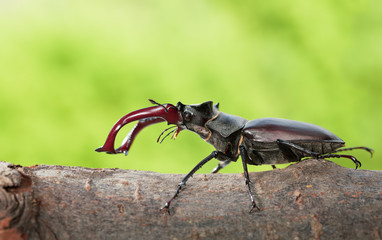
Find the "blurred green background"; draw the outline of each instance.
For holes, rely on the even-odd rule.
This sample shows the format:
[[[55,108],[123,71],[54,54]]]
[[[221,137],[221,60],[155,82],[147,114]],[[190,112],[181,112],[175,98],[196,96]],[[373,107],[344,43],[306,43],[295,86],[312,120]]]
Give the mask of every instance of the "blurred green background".
[[[221,111],[251,119],[266,117],[279,117],[309,122],[327,128],[346,141],[348,146],[366,145],[376,150],[373,158],[361,151],[352,152],[362,161],[362,169],[382,169],[381,153],[382,119],[382,2],[361,0],[284,1],[280,0],[260,1],[247,0],[241,1],[184,1],[174,0],[160,1],[120,0],[102,1],[20,0],[10,1],[0,0],[0,160],[25,165],[52,164],[101,168],[119,168],[145,170],[170,173],[186,173],[214,149],[192,132],[182,131],[175,142],[169,139],[160,144],[155,141],[167,124],[162,123],[144,130],[137,138],[128,156],[97,153],[93,150],[103,144],[110,129],[119,118],[134,110],[151,106],[147,99],[151,98],[161,103],[178,103],[192,104],[212,100],[219,103]],[[242,172],[242,163],[232,163],[221,172]],[[121,131],[116,142],[118,146],[134,124],[129,124]],[[333,159],[336,163],[348,167],[355,167],[348,159]],[[198,172],[208,173],[218,162],[214,160]],[[253,167],[249,171],[270,170],[271,166]]]

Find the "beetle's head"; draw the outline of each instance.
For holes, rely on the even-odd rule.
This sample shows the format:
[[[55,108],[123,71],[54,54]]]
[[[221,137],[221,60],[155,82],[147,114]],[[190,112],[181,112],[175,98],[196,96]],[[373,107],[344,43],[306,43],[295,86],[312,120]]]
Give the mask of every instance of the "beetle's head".
[[[179,127],[182,129],[186,128],[188,130],[195,132],[204,138],[208,136],[211,132],[204,126],[207,122],[217,116],[219,109],[219,103],[213,105],[212,101],[208,101],[201,104],[185,105],[180,102],[176,106],[179,112],[182,117],[182,123]]]

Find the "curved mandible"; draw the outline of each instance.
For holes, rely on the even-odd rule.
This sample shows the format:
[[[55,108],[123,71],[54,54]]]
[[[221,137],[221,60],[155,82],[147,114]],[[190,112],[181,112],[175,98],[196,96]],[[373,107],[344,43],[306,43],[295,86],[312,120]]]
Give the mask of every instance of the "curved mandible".
[[[114,144],[116,136],[120,129],[125,125],[131,122],[143,119],[150,118],[158,118],[162,119],[170,124],[179,124],[183,121],[181,115],[175,106],[171,104],[165,104],[163,105],[150,107],[134,111],[126,115],[120,119],[115,123],[108,136],[105,143],[102,147],[96,149],[95,151],[100,152],[105,152],[113,154],[117,153],[114,148]]]

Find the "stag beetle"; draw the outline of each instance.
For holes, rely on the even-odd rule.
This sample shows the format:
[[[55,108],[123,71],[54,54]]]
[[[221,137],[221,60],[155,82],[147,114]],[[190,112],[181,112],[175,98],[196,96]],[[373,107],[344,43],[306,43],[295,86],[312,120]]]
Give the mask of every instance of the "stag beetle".
[[[292,120],[273,118],[262,118],[249,121],[241,117],[228,114],[219,111],[219,103],[213,105],[213,101],[208,101],[201,104],[185,105],[180,102],[175,106],[171,104],[160,104],[150,99],[149,100],[154,106],[134,111],[121,118],[113,127],[108,136],[104,145],[95,151],[100,152],[105,152],[113,154],[120,153],[127,154],[137,134],[144,128],[150,125],[164,121],[176,125],[163,130],[156,142],[161,142],[172,133],[172,138],[176,138],[179,132],[185,129],[195,132],[205,141],[214,146],[215,150],[195,166],[183,179],[179,184],[177,190],[170,200],[166,202],[161,210],[166,209],[168,213],[171,202],[177,197],[180,191],[187,181],[196,171],[213,158],[219,160],[217,167],[213,169],[212,173],[216,173],[231,162],[236,162],[240,154],[242,160],[246,185],[251,202],[250,212],[254,209],[259,210],[255,202],[250,186],[250,180],[246,164],[257,165],[268,164],[275,168],[275,164],[297,162],[306,157],[318,159],[333,158],[347,158],[353,161],[356,169],[362,165],[353,155],[336,154],[339,152],[357,149],[367,150],[372,155],[374,150],[367,147],[358,147],[344,148],[345,142],[329,131],[316,125]],[[126,137],[119,149],[114,149],[114,141],[119,130],[125,125],[135,120],[139,121]],[[165,135],[165,131],[170,131]]]

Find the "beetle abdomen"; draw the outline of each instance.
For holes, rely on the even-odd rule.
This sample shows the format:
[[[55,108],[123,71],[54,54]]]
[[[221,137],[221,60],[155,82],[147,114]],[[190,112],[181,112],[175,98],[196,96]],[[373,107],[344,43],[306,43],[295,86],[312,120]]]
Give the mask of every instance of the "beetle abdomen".
[[[274,118],[260,118],[248,122],[243,129],[243,136],[248,139],[251,139],[257,141],[270,142],[278,140],[276,139],[289,140],[335,140],[343,142],[341,139],[328,130],[319,126],[313,124],[291,120]]]
[[[257,141],[245,139],[243,142],[246,148],[250,149],[247,153],[250,161],[248,164],[256,165],[269,164],[281,164],[293,162],[296,162],[300,160],[305,157],[310,157],[310,155],[292,148],[281,149],[277,142],[267,142]],[[320,154],[325,154],[334,152],[337,149],[344,146],[344,143],[341,139],[340,141],[334,140],[295,140],[290,142],[299,146],[309,151]]]
[[[284,147],[278,144],[277,140],[282,140],[287,141],[305,150],[319,154],[331,153],[337,149],[344,146],[344,141],[326,129],[313,124],[290,120],[274,118],[263,118],[254,120],[248,122],[242,130],[243,142],[247,149],[249,149],[248,154],[252,164],[258,165],[265,164],[278,164],[299,161],[301,158],[311,156],[306,152],[296,149],[288,147]]]

